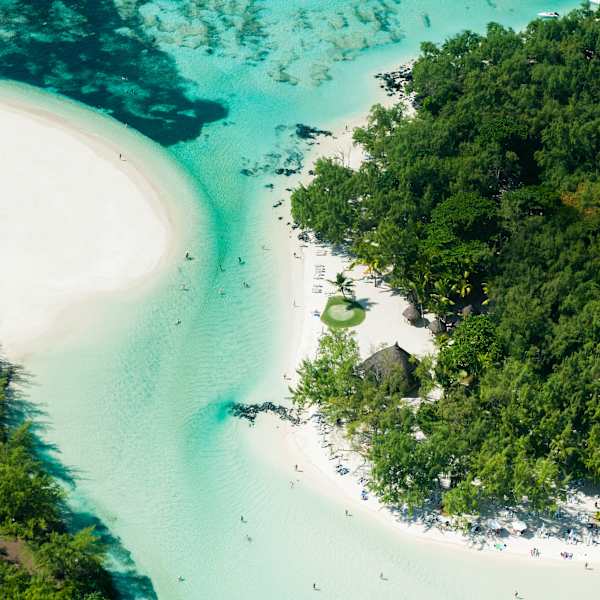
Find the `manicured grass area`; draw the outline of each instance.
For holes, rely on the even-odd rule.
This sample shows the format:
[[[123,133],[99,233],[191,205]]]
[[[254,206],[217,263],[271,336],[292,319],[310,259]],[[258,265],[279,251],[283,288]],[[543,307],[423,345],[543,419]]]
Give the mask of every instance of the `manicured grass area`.
[[[321,317],[322,322],[332,329],[338,328],[345,328],[354,327],[363,322],[366,316],[366,311],[359,303],[339,296],[330,297]]]

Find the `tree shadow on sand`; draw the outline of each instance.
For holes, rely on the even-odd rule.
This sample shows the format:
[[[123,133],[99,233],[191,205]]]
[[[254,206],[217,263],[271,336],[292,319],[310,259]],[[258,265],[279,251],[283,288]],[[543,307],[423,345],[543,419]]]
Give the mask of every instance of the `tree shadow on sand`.
[[[370,299],[365,297],[366,298],[356,298],[352,301],[361,307],[366,311],[367,311],[371,310],[374,306],[378,305],[378,303]]]
[[[10,79],[48,89],[102,110],[165,146],[197,138],[204,124],[227,117],[227,108],[220,103],[199,99],[193,82],[182,77],[173,58],[159,49],[146,33],[136,11],[119,11],[112,0],[62,0],[54,2],[14,2],[0,4],[0,21],[5,32],[0,49],[0,79]]]

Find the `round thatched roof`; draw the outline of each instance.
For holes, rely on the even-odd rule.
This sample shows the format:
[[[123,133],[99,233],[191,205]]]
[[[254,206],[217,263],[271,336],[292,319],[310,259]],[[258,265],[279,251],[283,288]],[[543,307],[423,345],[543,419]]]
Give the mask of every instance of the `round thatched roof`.
[[[444,324],[443,324],[441,320],[436,318],[429,324],[429,328],[431,332],[435,335],[438,335],[445,332],[446,328]]]
[[[380,350],[364,361],[359,368],[365,373],[371,373],[376,379],[380,381],[400,367],[409,381],[412,381],[412,374],[415,367],[411,360],[411,355],[403,349],[397,343],[392,346]]]
[[[414,305],[410,304],[403,312],[403,316],[411,323],[414,323],[420,319],[421,317],[420,313]]]

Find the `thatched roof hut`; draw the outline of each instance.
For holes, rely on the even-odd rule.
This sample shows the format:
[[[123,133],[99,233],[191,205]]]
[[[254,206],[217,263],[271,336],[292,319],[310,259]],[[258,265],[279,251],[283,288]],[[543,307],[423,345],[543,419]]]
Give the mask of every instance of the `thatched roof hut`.
[[[413,324],[417,322],[421,318],[421,314],[415,306],[410,304],[402,313],[409,323]]]
[[[370,374],[380,381],[384,379],[390,375],[399,373],[404,376],[406,383],[410,386],[414,385],[413,373],[416,366],[411,361],[411,355],[403,349],[397,343],[392,346],[384,348],[380,350],[367,359],[359,366],[364,375]]]
[[[430,321],[429,327],[430,331],[435,335],[439,335],[445,332],[446,328],[444,324],[441,320],[436,318],[431,323]]]

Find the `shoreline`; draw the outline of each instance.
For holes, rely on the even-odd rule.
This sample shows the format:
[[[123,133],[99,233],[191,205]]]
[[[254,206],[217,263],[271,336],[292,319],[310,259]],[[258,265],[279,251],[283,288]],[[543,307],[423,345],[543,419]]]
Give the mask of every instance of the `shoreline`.
[[[359,475],[351,468],[350,474],[341,477],[335,470],[336,461],[330,460],[321,445],[320,434],[312,418],[298,426],[283,421],[273,414],[262,414],[252,427],[251,435],[267,440],[271,448],[276,447],[281,450],[281,454],[268,456],[270,464],[294,482],[294,487],[302,487],[337,504],[341,517],[348,511],[346,518],[351,519],[359,516],[397,536],[398,542],[416,543],[464,553],[472,553],[475,558],[486,560],[510,560],[526,566],[583,569],[583,563],[589,563],[589,572],[593,574],[600,564],[600,547],[582,544],[569,544],[556,538],[545,539],[510,536],[503,536],[496,539],[491,538],[485,543],[471,539],[460,531],[428,526],[418,519],[403,519],[389,507],[381,503],[371,494],[366,502],[361,500],[360,493],[362,487],[358,482]],[[564,551],[574,554],[572,559],[562,559],[559,553]],[[539,556],[533,557],[530,550],[535,547],[540,551]],[[507,544],[501,549],[494,547],[494,543]],[[262,454],[262,448],[253,447],[254,451]],[[340,450],[347,455],[351,453],[347,450]]]
[[[6,199],[14,198],[12,205],[5,201],[3,209],[4,243],[11,259],[12,292],[2,298],[1,340],[3,353],[12,360],[24,361],[30,354],[42,350],[59,335],[62,341],[92,325],[102,313],[110,320],[110,303],[134,300],[160,283],[161,276],[184,250],[197,216],[193,201],[196,194],[192,182],[167,151],[113,119],[71,100],[17,82],[0,82],[0,115],[6,127],[13,126],[3,143],[11,149],[11,162],[4,168],[12,177],[4,191]]]
[[[460,531],[446,531],[415,521],[398,519],[392,508],[383,504],[370,492],[368,501],[361,500],[362,486],[356,471],[363,460],[356,451],[340,450],[351,445],[347,439],[321,439],[321,433],[313,419],[314,411],[305,424],[297,426],[279,422],[273,429],[274,416],[262,417],[264,430],[268,428],[273,435],[282,436],[276,443],[285,449],[285,459],[279,457],[277,467],[290,470],[290,476],[297,477],[293,467],[296,463],[303,473],[299,482],[306,481],[317,493],[331,498],[349,509],[366,513],[400,535],[405,535],[425,543],[437,543],[491,557],[493,553],[520,559],[527,558],[537,564],[558,563],[586,562],[596,566],[600,563],[600,545],[571,544],[556,537],[544,538],[535,536],[528,538],[511,534],[505,537],[474,541]],[[291,330],[287,345],[285,380],[291,387],[297,383],[297,369],[304,358],[313,358],[320,338],[326,327],[312,311],[323,309],[328,293],[326,279],[334,278],[336,272],[348,266],[350,261],[330,247],[313,242],[303,243],[296,238],[298,231],[286,226],[288,259],[287,266],[288,279],[285,298]],[[402,348],[419,357],[434,351],[433,337],[428,330],[407,325],[401,315],[408,302],[399,295],[380,303],[385,293],[385,285],[377,288],[367,279],[364,267],[359,266],[345,272],[356,281],[356,297],[374,303],[363,324],[354,329],[363,360],[383,345],[390,345],[397,341]],[[357,169],[364,156],[362,149],[352,143],[353,128],[365,125],[368,112],[361,114],[352,114],[332,124],[317,124],[333,133],[331,137],[321,138],[306,155],[304,171],[295,178],[286,180],[282,186],[294,188],[309,183],[312,177],[309,173],[317,159],[323,157],[341,157],[349,167]],[[397,96],[388,97],[384,90],[378,89],[371,104],[392,105],[400,101]],[[322,293],[311,293],[316,264],[326,269],[323,280],[317,283],[323,287]],[[283,222],[291,221],[290,194],[284,192]],[[340,477],[334,466],[342,460],[350,469],[350,474]],[[323,446],[328,442],[333,454],[344,458],[332,461]],[[384,67],[368,75],[374,86],[379,85],[374,78],[376,72],[389,72]],[[572,560],[562,560],[560,552],[573,553]],[[541,553],[534,559],[530,554],[534,547]],[[392,68],[400,66],[397,61]]]

